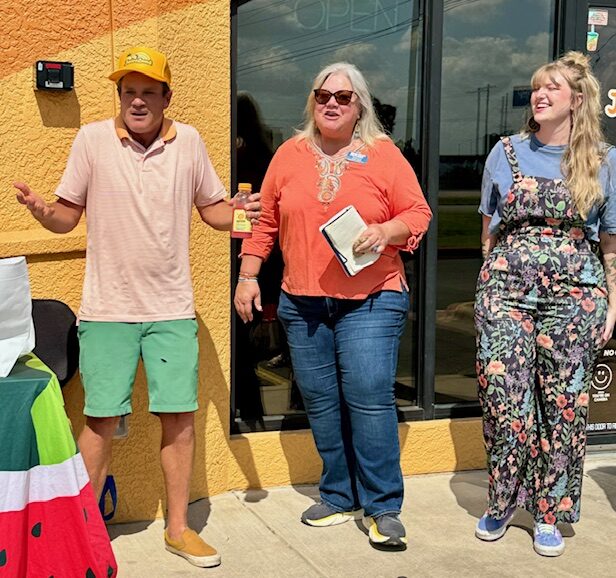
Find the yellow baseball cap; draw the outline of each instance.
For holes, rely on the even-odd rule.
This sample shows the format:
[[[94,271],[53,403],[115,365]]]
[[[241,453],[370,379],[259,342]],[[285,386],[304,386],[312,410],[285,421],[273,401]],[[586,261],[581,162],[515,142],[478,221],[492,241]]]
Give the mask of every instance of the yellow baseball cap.
[[[118,60],[118,67],[108,78],[115,82],[119,81],[122,77],[131,72],[138,72],[161,82],[171,85],[171,75],[166,56],[162,53],[148,47],[142,46],[137,46],[124,51],[120,56]]]

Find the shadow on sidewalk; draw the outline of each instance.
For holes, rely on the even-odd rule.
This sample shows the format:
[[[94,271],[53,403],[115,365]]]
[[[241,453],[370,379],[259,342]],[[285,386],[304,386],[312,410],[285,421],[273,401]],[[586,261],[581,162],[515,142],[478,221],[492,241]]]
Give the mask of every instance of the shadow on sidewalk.
[[[188,513],[188,526],[198,533],[202,532],[211,513],[211,508],[209,499],[203,498],[189,504]],[[149,520],[145,521],[111,524],[106,527],[112,541],[119,536],[137,534],[147,529],[155,520]],[[163,537],[161,533],[161,544]]]
[[[120,536],[138,534],[146,530],[154,520],[147,520],[149,521],[133,522],[119,523],[107,524],[107,530],[111,541]]]
[[[588,474],[601,488],[604,492],[612,508],[616,511],[616,466],[614,467],[601,467],[589,470]]]
[[[459,506],[465,510],[473,517],[478,519],[484,514],[486,506],[486,500],[488,489],[487,473],[482,470],[477,471],[469,471],[454,473],[450,481],[450,488]]]

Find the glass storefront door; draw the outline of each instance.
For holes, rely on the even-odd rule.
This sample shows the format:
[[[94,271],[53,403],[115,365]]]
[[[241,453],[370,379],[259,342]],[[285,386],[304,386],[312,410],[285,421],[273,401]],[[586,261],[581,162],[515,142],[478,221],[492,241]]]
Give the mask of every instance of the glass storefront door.
[[[272,154],[280,144],[291,137],[300,125],[313,78],[326,65],[340,61],[352,62],[363,72],[370,86],[375,107],[383,125],[418,173],[420,156],[419,121],[423,20],[420,0],[293,0],[286,2],[267,0],[253,0],[234,3],[236,111],[235,117],[237,158],[235,168],[236,182],[249,181],[258,189]],[[289,424],[302,412],[302,402],[295,386],[283,332],[275,316],[283,264],[279,251],[266,262],[260,276],[264,313],[251,326],[244,326],[235,315],[234,420],[260,422],[272,415]],[[417,399],[415,359],[417,306],[414,298],[402,344],[397,375],[396,397],[399,406],[414,406]],[[407,256],[405,265],[412,297],[417,295],[417,261],[415,256]]]
[[[554,36],[555,0],[502,0],[487,2],[468,1],[444,2],[440,148],[440,169],[438,207],[438,242],[436,336],[435,404],[476,401],[475,334],[473,322],[473,304],[476,281],[481,262],[480,245],[481,220],[478,211],[482,171],[487,154],[500,136],[517,132],[523,125],[530,93],[529,84],[532,73],[540,65],[552,59]]]
[[[614,66],[616,55],[616,0],[590,3],[588,11],[586,41],[585,50],[590,57],[593,70],[602,86],[603,128],[607,142],[616,146],[616,70]],[[588,430],[596,434],[616,434],[616,385],[614,377],[616,373],[616,340],[612,339],[604,348],[595,371],[589,397],[589,417]]]

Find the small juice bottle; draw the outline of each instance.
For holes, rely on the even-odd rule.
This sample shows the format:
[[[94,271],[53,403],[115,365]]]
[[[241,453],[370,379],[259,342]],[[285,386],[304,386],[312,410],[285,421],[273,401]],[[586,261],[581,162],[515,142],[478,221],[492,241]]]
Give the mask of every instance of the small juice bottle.
[[[249,183],[238,183],[238,191],[233,200],[234,204],[231,234],[231,237],[236,238],[247,238],[252,236],[252,222],[246,217],[245,205],[252,190],[252,185]]]

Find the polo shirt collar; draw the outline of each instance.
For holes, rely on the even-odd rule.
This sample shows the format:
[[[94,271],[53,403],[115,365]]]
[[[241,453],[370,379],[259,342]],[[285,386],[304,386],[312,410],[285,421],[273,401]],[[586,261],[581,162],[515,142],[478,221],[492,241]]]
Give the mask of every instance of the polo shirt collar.
[[[168,118],[163,118],[163,122],[161,128],[158,138],[162,139],[165,143],[173,139],[178,134],[173,120]],[[115,119],[115,128],[118,138],[122,139],[126,138],[133,140],[121,116],[117,116]]]

